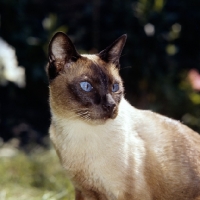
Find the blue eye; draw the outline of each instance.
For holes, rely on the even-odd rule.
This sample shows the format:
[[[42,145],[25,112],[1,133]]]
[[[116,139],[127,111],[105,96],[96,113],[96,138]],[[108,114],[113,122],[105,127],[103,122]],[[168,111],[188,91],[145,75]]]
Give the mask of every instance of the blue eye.
[[[85,81],[86,82],[80,82],[80,85],[83,90],[87,92],[90,92],[93,88],[91,84],[90,83]]]
[[[112,92],[117,92],[119,89],[119,85],[120,84],[117,83],[113,84],[112,88]]]

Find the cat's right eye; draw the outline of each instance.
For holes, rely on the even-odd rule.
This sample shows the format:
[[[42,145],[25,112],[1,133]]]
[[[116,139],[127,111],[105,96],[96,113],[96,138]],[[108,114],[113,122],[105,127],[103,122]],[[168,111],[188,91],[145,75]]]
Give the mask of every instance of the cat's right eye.
[[[119,85],[120,84],[117,83],[113,84],[112,88],[112,92],[117,92],[119,89]]]
[[[89,82],[83,81],[84,82],[80,82],[80,85],[83,90],[87,92],[90,92],[93,88],[91,84]]]

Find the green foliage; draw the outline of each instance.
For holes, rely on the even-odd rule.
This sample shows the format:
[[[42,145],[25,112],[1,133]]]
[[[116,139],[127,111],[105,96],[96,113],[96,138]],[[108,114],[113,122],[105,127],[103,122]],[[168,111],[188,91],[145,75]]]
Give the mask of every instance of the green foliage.
[[[28,200],[65,200],[70,200],[74,199],[74,193],[73,188],[71,184],[67,179],[63,169],[62,169],[54,150],[43,150],[36,153],[32,153],[29,155],[27,155],[22,152],[17,153],[14,157],[0,157],[0,178],[1,176],[0,183],[1,186],[0,191],[0,200]]]

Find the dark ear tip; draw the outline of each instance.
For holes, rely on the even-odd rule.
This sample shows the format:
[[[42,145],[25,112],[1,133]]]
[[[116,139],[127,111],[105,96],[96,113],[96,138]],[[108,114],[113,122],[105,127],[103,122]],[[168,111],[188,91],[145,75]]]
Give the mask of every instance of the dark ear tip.
[[[67,35],[63,32],[59,31],[60,32],[56,32],[53,37],[61,36],[65,36]]]
[[[56,38],[60,38],[67,37],[67,35],[65,33],[61,32],[56,32],[53,36],[50,42],[50,43],[56,39]]]
[[[120,38],[125,40],[125,42],[127,38],[127,34],[123,34]]]

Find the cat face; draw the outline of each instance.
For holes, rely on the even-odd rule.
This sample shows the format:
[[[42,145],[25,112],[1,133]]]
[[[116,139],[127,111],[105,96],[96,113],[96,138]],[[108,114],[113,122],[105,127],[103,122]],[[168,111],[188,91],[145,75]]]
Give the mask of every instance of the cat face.
[[[70,39],[64,33],[57,33],[53,38],[49,46],[49,57],[48,74],[50,82],[50,102],[52,114],[56,114],[62,117],[69,118],[78,118],[89,123],[103,123],[109,119],[113,119],[117,116],[118,110],[118,106],[123,95],[123,86],[121,78],[119,75],[119,58],[126,39],[126,36],[121,37],[105,50],[96,55],[79,55],[76,51]]]

